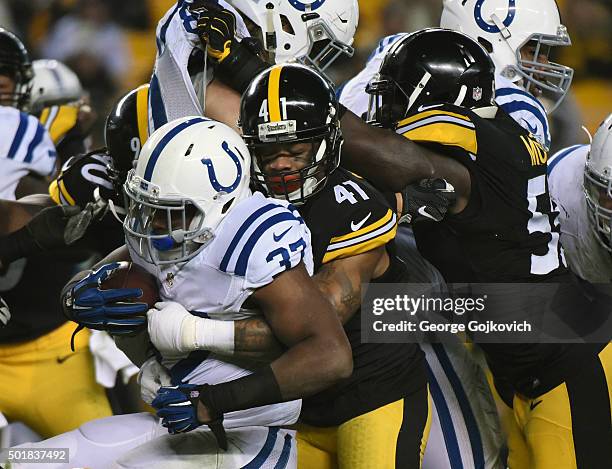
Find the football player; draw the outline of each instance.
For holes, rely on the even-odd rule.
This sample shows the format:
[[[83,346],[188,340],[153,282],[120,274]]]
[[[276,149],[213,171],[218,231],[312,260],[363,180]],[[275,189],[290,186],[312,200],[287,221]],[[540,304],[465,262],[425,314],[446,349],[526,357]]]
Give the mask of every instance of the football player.
[[[408,277],[406,267],[395,255],[394,237],[397,224],[395,195],[380,193],[364,180],[338,167],[342,142],[338,116],[338,105],[332,86],[320,75],[302,64],[276,65],[258,76],[249,86],[242,99],[240,122],[243,136],[253,155],[253,182],[271,196],[294,204],[311,231],[315,270],[314,282],[330,303],[343,324],[352,346],[354,366],[353,375],[332,388],[304,400],[298,428],[299,467],[310,468],[344,467],[359,468],[420,467],[429,427],[428,395],[422,354],[417,344],[362,344],[360,304],[362,282],[404,282]],[[149,326],[166,332],[160,335],[166,347],[177,344],[191,351],[207,349],[234,354],[263,352],[262,346],[276,342],[270,329],[262,319],[238,321],[225,340],[214,336],[214,343],[191,340],[186,327],[196,327],[196,338],[211,336],[210,330],[221,330],[212,319],[198,318],[193,322],[185,310],[182,317],[165,315],[163,310],[158,313],[149,313]]]
[[[193,315],[232,319],[264,314],[287,351],[269,365],[263,366],[206,353],[175,352],[160,346],[158,358],[169,371],[173,385],[162,387],[153,403],[171,433],[191,432],[180,436],[169,435],[147,442],[165,431],[150,416],[140,415],[107,419],[87,425],[88,429],[118,427],[119,435],[102,434],[92,441],[82,437],[83,431],[59,437],[43,444],[65,446],[67,439],[78,438],[76,461],[83,465],[119,459],[118,464],[129,467],[137,463],[149,467],[169,467],[173,464],[192,464],[196,467],[243,467],[251,462],[295,466],[294,432],[278,426],[295,423],[302,402],[294,399],[316,392],[351,374],[352,364],[349,344],[338,320],[310,280],[312,261],[309,232],[298,213],[288,204],[250,193],[250,155],[242,139],[226,125],[197,116],[173,121],[150,136],[124,186],[129,202],[124,227],[132,260],[157,277],[163,303],[158,305],[164,315],[177,316],[184,305]],[[120,334],[146,322],[145,310],[137,313],[138,304],[121,304],[124,289],[101,291],[98,284],[117,267],[116,262],[81,276],[81,280],[67,287],[65,299],[68,313],[84,325]],[[195,429],[206,423],[212,428],[214,433]],[[167,331],[151,329],[152,337],[163,336]],[[146,444],[120,456],[141,442]],[[231,430],[225,439],[223,426]],[[126,432],[132,432],[131,440],[125,438]],[[220,454],[218,444],[227,451]]]
[[[33,72],[32,88],[29,109],[30,113],[37,116],[50,135],[56,147],[61,165],[71,156],[86,152],[89,147],[87,138],[95,117],[91,108],[86,102],[85,94],[75,73],[62,63],[55,60],[36,60],[32,62]]]
[[[275,0],[271,2],[233,2],[202,0],[178,2],[160,21],[157,30],[158,53],[150,91],[150,127],[154,129],[171,119],[192,114],[209,116],[236,127],[239,111],[240,97],[253,77],[269,65],[258,56],[258,43],[248,39],[249,31],[265,33],[268,50],[261,52],[268,60],[275,57],[288,61],[289,56],[279,51],[281,45],[273,38],[282,38],[282,48],[308,55],[310,59],[298,54],[295,59],[325,63],[336,55],[335,51],[349,52],[358,17],[357,1],[343,2],[337,0],[308,4],[291,0]],[[407,185],[430,177],[433,170],[427,156],[428,150],[396,135],[366,125],[352,113],[341,107],[339,113],[343,132],[346,137],[342,165],[355,172],[365,174],[380,187],[399,192]],[[330,52],[317,58],[322,50]]]
[[[47,132],[37,119],[26,114],[29,102],[33,74],[32,67],[27,51],[17,36],[0,27],[0,119],[4,135],[2,139],[0,154],[2,158],[0,168],[0,199],[13,199],[29,194],[44,192],[45,183],[39,179],[55,173],[56,157],[56,150]]]
[[[430,29],[403,38],[390,49],[382,64],[378,75],[368,86],[373,108],[370,113],[380,125],[437,150],[437,156],[432,159],[436,175],[447,178],[457,190],[457,202],[440,226],[451,228],[456,244],[462,249],[469,264],[457,266],[471,272],[471,278],[481,282],[567,282],[567,272],[559,242],[558,223],[548,195],[546,176],[547,155],[543,146],[494,103],[494,66],[485,49],[466,35],[446,30]],[[599,467],[601,461],[610,460],[610,446],[603,442],[610,431],[610,404],[609,389],[604,372],[609,375],[612,351],[608,344],[482,344],[495,377],[512,383],[514,412],[529,449],[531,460],[528,467]],[[599,440],[584,437],[592,433],[592,425],[597,425]],[[438,246],[443,256],[449,246]]]
[[[111,415],[110,408],[102,387],[98,386],[93,378],[93,362],[87,347],[87,336],[82,336],[76,345],[77,353],[71,355],[68,343],[73,328],[65,319],[55,301],[63,283],[62,275],[69,276],[75,261],[74,257],[64,255],[61,261],[51,253],[40,253],[31,257],[13,262],[1,278],[4,298],[11,307],[12,318],[8,325],[0,330],[0,372],[3,377],[0,383],[0,410],[11,421],[22,421],[41,436],[48,437],[77,427],[82,423],[91,419]],[[29,193],[45,193],[48,182],[27,175],[48,176],[55,171],[56,151],[47,131],[35,117],[26,114],[31,89],[32,67],[26,50],[21,41],[12,33],[0,28],[0,119],[5,137],[0,144],[0,197],[10,199]],[[48,275],[41,283],[41,273],[49,271],[52,264],[53,275]],[[54,231],[56,238],[63,238],[63,231]],[[36,294],[32,294],[32,285],[36,285]],[[55,211],[65,213],[66,209],[60,208]],[[63,221],[61,216],[55,222]],[[24,401],[31,403],[24,407]],[[64,411],[69,407],[71,412]]]
[[[612,208],[612,191],[610,190],[612,178],[612,113],[600,125],[590,145],[576,145],[560,151],[551,157],[548,162],[548,177],[551,196],[560,210],[561,242],[564,248],[569,266],[580,278],[592,283],[612,283],[612,224],[611,220]]]
[[[559,11],[555,0],[544,0],[536,3],[525,0],[516,0],[510,10],[505,0],[490,0],[486,2],[471,0],[444,0],[442,16],[440,22],[441,27],[460,31],[477,40],[487,49],[496,67],[495,82],[495,102],[523,127],[536,137],[546,149],[550,148],[550,134],[547,116],[563,99],[569,88],[574,71],[569,67],[549,62],[548,56],[553,47],[570,46],[571,42],[565,26],[561,25]],[[372,52],[363,70],[339,88],[340,102],[357,115],[366,116],[369,99],[364,89],[377,72],[385,56],[394,43],[410,33],[399,33],[382,39]],[[545,92],[554,97],[554,106],[547,111],[537,98]]]

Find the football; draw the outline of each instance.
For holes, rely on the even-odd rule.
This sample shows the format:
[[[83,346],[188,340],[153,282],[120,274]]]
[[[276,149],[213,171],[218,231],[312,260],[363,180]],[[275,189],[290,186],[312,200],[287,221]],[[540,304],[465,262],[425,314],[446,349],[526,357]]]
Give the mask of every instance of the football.
[[[154,304],[159,301],[159,291],[156,278],[141,267],[134,263],[130,262],[127,268],[116,271],[113,275],[102,282],[102,289],[132,288],[139,288],[143,291],[143,295],[139,298],[125,301],[140,302],[146,303],[149,307],[153,307]]]

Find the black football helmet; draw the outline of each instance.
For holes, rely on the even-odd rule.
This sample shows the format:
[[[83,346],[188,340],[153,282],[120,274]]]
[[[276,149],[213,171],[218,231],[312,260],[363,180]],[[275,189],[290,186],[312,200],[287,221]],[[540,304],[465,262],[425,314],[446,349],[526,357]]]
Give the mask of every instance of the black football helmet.
[[[127,93],[113,107],[107,118],[105,128],[105,140],[111,163],[108,168],[108,174],[118,194],[122,194],[122,188],[129,170],[133,169],[142,147],[148,137],[148,101],[149,85],[145,84]]]
[[[429,28],[411,34],[394,44],[383,60],[379,73],[373,78],[366,88],[366,92],[371,95],[367,121],[389,129],[408,115],[417,111],[420,106],[438,104],[453,104],[468,108],[480,108],[494,105],[494,65],[486,50],[477,42],[463,33],[439,28]]]
[[[323,188],[330,173],[339,166],[341,146],[343,141],[339,123],[339,106],[332,84],[314,69],[300,64],[283,64],[271,67],[255,77],[243,95],[241,100],[239,124],[242,130],[243,137],[252,155],[253,167],[251,175],[253,183],[265,189],[272,197],[283,198],[292,203],[300,204]],[[312,160],[302,169],[271,174],[265,174],[261,156],[270,145],[279,143],[287,144],[304,143],[312,143]]]
[[[0,28],[0,75],[8,76],[14,81],[15,87],[13,93],[4,93],[0,94],[0,104],[15,107],[21,110],[26,110],[29,103],[32,85],[33,73],[32,65],[27,50],[21,40],[13,33],[3,28]]]

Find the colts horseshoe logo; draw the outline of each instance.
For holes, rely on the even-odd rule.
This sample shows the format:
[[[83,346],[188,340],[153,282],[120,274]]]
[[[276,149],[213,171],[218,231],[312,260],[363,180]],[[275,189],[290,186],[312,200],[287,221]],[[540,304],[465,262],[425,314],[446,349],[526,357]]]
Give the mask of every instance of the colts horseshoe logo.
[[[304,2],[297,0],[288,0],[291,5],[295,8],[300,11],[306,11],[307,8],[309,8],[309,11],[313,11],[319,8],[324,4],[326,0],[320,0],[308,1]]]
[[[225,140],[222,144],[223,150],[227,153],[235,164],[237,171],[237,175],[232,184],[228,186],[224,186],[219,183],[217,179],[213,165],[211,160],[207,158],[203,158],[201,161],[207,168],[209,177],[211,184],[216,191],[230,193],[236,189],[240,181],[242,174],[242,170],[239,158],[229,147],[228,143]],[[240,152],[236,149],[241,156]]]
[[[488,23],[483,19],[482,14],[482,7],[486,0],[477,0],[475,4],[474,11],[474,16],[477,23],[480,28],[487,32],[492,33],[499,33],[500,30],[497,25]],[[516,7],[515,9],[516,0],[508,0],[508,12],[505,18],[502,22],[505,27],[508,27],[514,20],[516,13]]]

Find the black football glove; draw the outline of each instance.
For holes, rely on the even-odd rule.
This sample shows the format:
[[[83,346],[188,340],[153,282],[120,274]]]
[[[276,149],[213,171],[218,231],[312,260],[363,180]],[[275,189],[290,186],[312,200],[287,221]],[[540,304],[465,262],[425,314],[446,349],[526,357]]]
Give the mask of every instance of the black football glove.
[[[403,202],[402,216],[398,223],[413,223],[425,220],[439,222],[444,218],[448,210],[456,202],[456,194],[453,186],[444,179],[439,178],[435,179],[424,179],[408,186],[401,191]]]
[[[59,175],[49,186],[49,193],[52,199],[59,205],[79,205],[84,208],[88,203],[97,201],[94,195],[95,188],[99,188],[100,196],[107,201],[115,195],[114,188],[106,167],[110,164],[110,156],[102,151],[96,151],[87,154],[74,156],[65,163]]]
[[[5,266],[17,259],[48,250],[67,247],[83,236],[87,230],[92,217],[89,214],[90,208],[82,209],[77,206],[56,206],[46,208],[37,213],[24,227],[2,238],[0,245],[0,262]]]
[[[203,45],[205,45],[209,56],[219,63],[220,63],[230,54],[230,50],[235,39],[236,25],[236,20],[235,16],[232,12],[217,5],[210,4],[192,7],[191,12],[197,15],[197,33]]]

